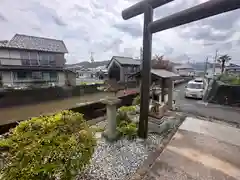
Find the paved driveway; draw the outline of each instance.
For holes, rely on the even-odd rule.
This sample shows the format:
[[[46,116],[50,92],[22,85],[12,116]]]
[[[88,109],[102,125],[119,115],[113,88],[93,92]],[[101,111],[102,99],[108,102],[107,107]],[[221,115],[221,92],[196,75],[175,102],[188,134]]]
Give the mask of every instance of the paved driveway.
[[[162,153],[155,162],[143,179],[146,180],[240,180],[240,129],[235,128],[221,124],[192,118],[188,117],[180,127],[178,131]]]
[[[200,100],[190,99],[186,99],[184,96],[184,89],[186,84],[182,84],[175,88],[176,100],[176,104],[179,109],[184,112],[190,113],[201,116],[218,119],[240,124],[240,108],[235,108],[224,106],[208,103],[204,103],[204,102]]]

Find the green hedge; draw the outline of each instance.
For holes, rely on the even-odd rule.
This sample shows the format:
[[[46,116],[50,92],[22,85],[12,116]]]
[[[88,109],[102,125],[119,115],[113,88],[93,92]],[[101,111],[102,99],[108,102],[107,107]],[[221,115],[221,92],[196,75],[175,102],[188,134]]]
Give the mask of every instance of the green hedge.
[[[16,180],[40,180],[61,179],[68,180],[72,179],[88,165],[92,156],[96,142],[93,131],[89,127],[84,119],[82,114],[69,111],[63,111],[63,112],[50,116],[41,116],[22,122],[15,128],[11,132],[9,136],[5,139],[0,141],[0,146],[3,152],[4,150],[6,154],[4,165],[1,173],[2,175],[1,179]]]
[[[240,76],[233,75],[227,74],[222,74],[224,75],[220,75],[218,78],[219,80],[227,84],[234,85],[240,85]]]

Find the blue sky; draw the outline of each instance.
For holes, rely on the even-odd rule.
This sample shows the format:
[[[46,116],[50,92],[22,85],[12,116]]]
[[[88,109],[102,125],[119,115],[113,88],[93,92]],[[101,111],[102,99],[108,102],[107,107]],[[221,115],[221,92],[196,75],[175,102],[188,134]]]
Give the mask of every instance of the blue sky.
[[[127,21],[124,21],[121,16],[121,11],[138,1],[136,0],[70,0],[68,1],[58,0],[0,0],[0,40],[10,40],[15,33],[54,38],[63,39],[70,53],[66,56],[68,63],[73,63],[90,60],[90,52],[94,52],[94,58],[96,61],[103,60],[108,60],[114,55],[118,55],[138,57],[140,48],[142,43],[142,16],[137,17]],[[169,59],[178,62],[183,62],[189,59],[192,61],[204,61],[208,55],[211,61],[215,51],[218,47],[220,55],[227,53],[233,58],[233,62],[240,63],[240,10],[221,15],[180,27],[154,34],[153,39],[153,54],[165,55]],[[159,8],[154,11],[154,19],[158,19],[184,9],[206,1],[207,0],[177,0]]]

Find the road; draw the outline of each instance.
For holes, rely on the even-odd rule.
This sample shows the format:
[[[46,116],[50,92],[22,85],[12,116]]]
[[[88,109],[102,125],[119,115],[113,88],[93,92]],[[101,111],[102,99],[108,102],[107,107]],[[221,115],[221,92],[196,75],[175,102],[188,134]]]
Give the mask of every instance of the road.
[[[176,100],[176,104],[180,111],[186,112],[192,114],[216,119],[223,120],[234,123],[240,124],[240,108],[236,108],[219,105],[208,103],[204,103],[204,102],[200,100],[191,99],[187,99],[184,97],[184,93],[185,85],[187,84],[183,84],[181,85],[180,85],[175,88]]]

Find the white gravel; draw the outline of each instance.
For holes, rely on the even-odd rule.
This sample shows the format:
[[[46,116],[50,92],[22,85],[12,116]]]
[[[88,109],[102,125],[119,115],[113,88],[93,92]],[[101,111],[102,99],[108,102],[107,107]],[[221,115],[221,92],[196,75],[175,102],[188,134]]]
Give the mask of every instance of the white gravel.
[[[150,134],[147,140],[136,139],[131,141],[124,139],[119,140],[113,143],[106,142],[103,138],[100,138],[94,154],[92,160],[90,167],[83,173],[81,175],[77,180],[124,180],[126,179],[135,173],[139,166],[143,165],[143,162],[154,149],[156,149],[157,145],[161,143],[162,139],[161,135],[154,134]]]

